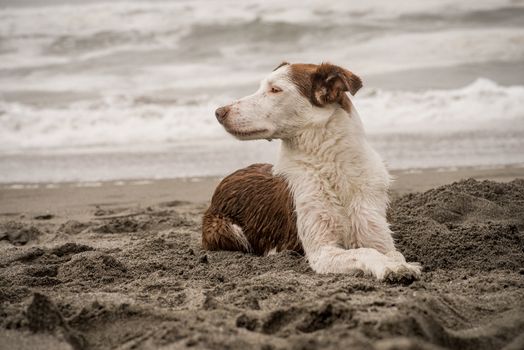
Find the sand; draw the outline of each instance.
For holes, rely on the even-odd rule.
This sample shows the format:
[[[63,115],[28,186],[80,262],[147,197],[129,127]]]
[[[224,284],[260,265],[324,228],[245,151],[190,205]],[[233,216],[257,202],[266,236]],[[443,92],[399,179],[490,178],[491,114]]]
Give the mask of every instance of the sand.
[[[409,285],[381,283],[367,278],[333,274],[319,275],[312,272],[302,257],[290,251],[262,258],[234,252],[204,252],[200,246],[201,216],[216,180],[170,180],[119,185],[103,183],[98,187],[78,187],[71,185],[18,189],[6,186],[0,190],[0,349],[177,349],[182,348],[215,349],[524,349],[524,182],[522,169],[480,171],[405,173],[399,174],[389,215],[399,248],[409,260],[421,262],[424,267],[422,278]],[[499,181],[467,179],[452,183],[447,181],[470,176],[478,178],[493,178]],[[426,190],[440,183],[450,184]]]

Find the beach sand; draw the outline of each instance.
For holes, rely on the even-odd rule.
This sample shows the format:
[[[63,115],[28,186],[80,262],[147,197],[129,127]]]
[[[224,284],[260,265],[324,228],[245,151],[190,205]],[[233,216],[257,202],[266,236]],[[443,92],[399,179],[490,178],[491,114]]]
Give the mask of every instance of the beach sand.
[[[425,269],[421,279],[409,285],[394,285],[375,281],[368,278],[334,274],[318,275],[312,272],[302,257],[291,251],[260,258],[235,252],[204,252],[200,245],[201,216],[219,179],[213,178],[46,185],[2,185],[0,191],[0,349],[177,349],[181,348],[244,349],[524,349],[524,168],[509,167],[502,169],[469,169],[396,173],[389,217],[399,248],[409,260],[420,262]]]

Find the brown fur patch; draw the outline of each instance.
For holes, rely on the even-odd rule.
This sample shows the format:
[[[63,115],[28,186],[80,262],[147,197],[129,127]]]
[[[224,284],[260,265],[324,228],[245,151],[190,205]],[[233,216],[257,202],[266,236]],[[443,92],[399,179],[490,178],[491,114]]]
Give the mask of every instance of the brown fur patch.
[[[293,64],[290,66],[291,78],[292,82],[296,85],[301,94],[305,97],[309,99],[311,98],[312,90],[312,77],[319,65],[311,64]]]
[[[262,255],[274,248],[278,251],[293,250],[303,254],[303,250],[297,234],[296,219],[292,195],[284,178],[272,175],[272,164],[254,164],[237,171],[223,179],[216,189],[209,208],[204,215],[202,241],[204,249],[211,250],[232,250],[247,251],[235,239],[229,228],[230,222],[241,227],[255,254]]]
[[[349,91],[353,96],[362,86],[362,82],[360,78],[348,70],[328,63],[322,63],[321,65],[309,64],[291,64],[291,79],[303,96],[309,99],[312,104],[321,107],[327,104],[338,102],[346,111],[350,112],[350,105],[349,100],[344,91]]]
[[[315,89],[315,85],[320,86],[326,86],[330,90],[349,91],[353,96],[362,87],[362,83],[361,79],[350,71],[341,67],[328,63],[321,63],[312,78],[313,80],[313,89]]]

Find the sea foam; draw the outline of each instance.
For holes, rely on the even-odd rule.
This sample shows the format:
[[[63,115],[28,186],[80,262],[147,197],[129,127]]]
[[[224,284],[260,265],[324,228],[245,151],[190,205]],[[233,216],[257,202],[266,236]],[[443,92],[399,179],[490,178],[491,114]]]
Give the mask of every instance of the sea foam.
[[[12,102],[0,102],[0,149],[4,152],[14,152],[32,149],[71,149],[81,147],[107,147],[129,145],[158,146],[186,141],[223,139],[229,137],[215,120],[214,109],[229,100],[225,97],[196,99],[187,101],[153,99],[147,96],[115,95],[99,101],[77,102],[64,107],[43,108]],[[353,100],[369,134],[400,133],[438,133],[492,129],[507,130],[524,129],[524,86],[501,86],[487,79],[479,79],[465,87],[448,90],[408,91],[394,91],[375,89],[363,89]]]

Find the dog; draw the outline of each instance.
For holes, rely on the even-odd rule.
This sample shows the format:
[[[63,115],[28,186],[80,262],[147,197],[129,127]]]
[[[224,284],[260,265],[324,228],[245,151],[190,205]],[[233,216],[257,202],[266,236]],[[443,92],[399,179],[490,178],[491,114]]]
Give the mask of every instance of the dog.
[[[231,250],[262,255],[266,255],[285,250],[292,250],[304,254],[312,270],[318,273],[344,273],[371,276],[379,280],[411,281],[420,277],[422,267],[417,263],[408,263],[396,247],[385,215],[389,203],[388,192],[391,178],[380,156],[368,143],[361,120],[347,93],[354,95],[362,86],[362,80],[350,71],[330,63],[314,64],[293,64],[283,62],[261,82],[258,90],[253,94],[216,110],[216,118],[225,130],[240,140],[281,139],[280,153],[276,165],[256,164],[237,171],[223,179],[214,192],[210,205],[203,217],[202,244],[205,250]]]

